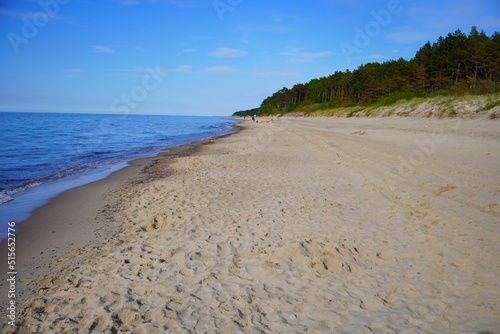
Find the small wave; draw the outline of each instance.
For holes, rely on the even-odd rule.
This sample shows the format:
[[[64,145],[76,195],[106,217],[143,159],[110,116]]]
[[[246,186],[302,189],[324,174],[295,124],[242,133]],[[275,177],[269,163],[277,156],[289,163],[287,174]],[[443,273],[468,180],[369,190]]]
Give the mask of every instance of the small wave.
[[[7,194],[6,194],[2,192],[0,192],[0,205],[4,204],[5,203],[9,202],[13,200],[13,198]]]
[[[63,170],[51,175],[35,181],[28,182],[16,187],[0,190],[0,205],[13,200],[12,196],[18,193],[41,185],[51,181],[54,181],[68,177],[81,174],[100,168],[107,166],[108,164],[101,162],[94,162],[77,166]],[[110,161],[109,164],[113,164]]]
[[[0,205],[9,202],[13,200],[12,194],[13,195],[20,192],[40,185],[45,182],[39,181],[35,181],[33,182],[27,183],[21,186],[0,191]]]
[[[98,160],[81,164],[79,165],[62,170],[42,180],[44,182],[52,181],[64,178],[71,176],[82,174],[101,168],[117,163],[117,160]]]
[[[94,155],[107,155],[115,153],[116,152],[110,151],[94,151],[89,154]]]

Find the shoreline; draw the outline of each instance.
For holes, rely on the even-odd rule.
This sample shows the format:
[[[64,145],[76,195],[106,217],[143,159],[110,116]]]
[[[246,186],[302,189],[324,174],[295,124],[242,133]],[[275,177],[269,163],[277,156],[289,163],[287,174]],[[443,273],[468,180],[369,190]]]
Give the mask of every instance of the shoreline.
[[[156,162],[170,159],[180,156],[189,155],[215,140],[238,133],[241,129],[238,124],[233,125],[233,132],[219,136],[177,146],[165,148],[155,156],[140,158],[129,161],[127,166],[116,171],[104,178],[79,186],[64,191],[33,211],[28,219],[16,223],[16,258],[18,277],[16,289],[16,301],[20,306],[30,298],[31,293],[39,288],[40,284],[37,280],[58,269],[50,265],[54,259],[63,258],[78,249],[84,247],[96,247],[116,232],[116,224],[112,221],[117,209],[113,207],[119,205],[120,199],[113,192],[129,183],[144,183],[154,177],[146,169],[153,167]],[[0,240],[0,259],[3,263],[7,263],[7,249],[8,239]],[[0,282],[0,298],[7,296],[8,285],[4,278]],[[5,312],[6,304],[0,303],[0,315]]]
[[[106,178],[112,174],[129,166],[130,161],[141,158],[137,157],[128,161],[123,161],[113,165],[108,166],[102,169],[98,168],[90,171],[44,182],[37,186],[25,189],[15,194],[12,200],[0,205],[0,215],[5,214],[5,220],[15,222],[19,224],[29,219],[36,210],[47,204],[52,200],[66,191],[86,185]],[[0,233],[0,241],[7,237]]]
[[[39,134],[48,141],[39,140],[42,150],[20,142],[16,146],[6,145],[4,157],[7,169],[2,174],[4,178],[3,187],[0,191],[0,216],[5,221],[0,223],[0,241],[7,237],[4,232],[7,221],[21,223],[29,218],[32,212],[63,192],[107,177],[112,173],[125,167],[133,160],[155,156],[167,148],[190,143],[231,132],[231,127],[236,121],[226,117],[168,116],[164,117],[132,115],[127,120],[112,115],[31,113],[22,113],[17,116],[7,115],[5,121],[24,123],[27,132],[33,127],[33,137]],[[146,128],[153,124],[158,125],[138,136],[134,134],[136,126],[143,123]],[[74,126],[67,126],[70,135],[65,135],[56,129],[65,120]],[[36,123],[51,119],[49,129],[36,128]],[[7,144],[17,142],[14,130],[7,137]],[[21,159],[17,162],[8,158],[13,150]],[[54,156],[68,157],[68,161],[59,160]],[[99,123],[99,127],[92,127],[91,122]],[[50,131],[54,131],[53,136],[46,134]],[[30,159],[22,159],[26,154]],[[51,142],[56,144],[51,148]]]
[[[114,223],[97,231],[108,236],[99,243],[91,244],[55,259],[48,275],[40,278],[40,288],[19,309],[18,333],[83,331],[93,333],[114,331],[141,333],[170,331],[177,332],[332,332],[417,333],[434,332],[495,333],[500,324],[498,279],[500,198],[498,172],[500,153],[500,123],[496,121],[456,121],[392,119],[353,120],[319,119],[279,119],[274,122],[240,123],[244,131],[208,142],[184,153],[143,166],[150,177],[132,179],[107,195],[117,199],[105,209],[112,214]]]

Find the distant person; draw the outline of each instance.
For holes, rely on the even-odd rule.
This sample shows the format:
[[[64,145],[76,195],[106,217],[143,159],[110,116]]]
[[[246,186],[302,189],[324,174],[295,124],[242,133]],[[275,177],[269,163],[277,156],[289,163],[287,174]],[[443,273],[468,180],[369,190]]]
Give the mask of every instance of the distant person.
[[[252,116],[252,120],[255,124],[255,115]]]

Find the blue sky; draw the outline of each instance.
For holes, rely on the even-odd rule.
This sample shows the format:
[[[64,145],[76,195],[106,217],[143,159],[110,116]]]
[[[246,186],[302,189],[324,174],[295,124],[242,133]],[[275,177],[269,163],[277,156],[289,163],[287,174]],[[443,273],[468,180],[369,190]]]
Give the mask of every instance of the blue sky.
[[[375,0],[311,0],[307,1],[245,0],[2,0],[0,6],[0,111],[37,111],[198,115],[230,115],[235,111],[258,107],[263,99],[282,88],[347,69],[351,70],[367,62],[381,62],[402,57],[409,60],[424,43],[459,29],[468,34],[473,24],[490,35],[500,30],[500,1],[496,0]]]

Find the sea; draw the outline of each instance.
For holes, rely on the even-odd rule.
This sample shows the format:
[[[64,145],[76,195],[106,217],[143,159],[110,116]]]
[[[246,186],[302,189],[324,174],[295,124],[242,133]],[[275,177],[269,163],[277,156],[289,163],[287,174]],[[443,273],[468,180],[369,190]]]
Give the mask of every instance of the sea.
[[[226,117],[177,116],[153,115],[121,115],[21,112],[0,112],[0,240],[6,239],[9,222],[19,223],[29,218],[35,209],[47,203],[53,198],[66,190],[105,178],[114,172],[127,166],[130,161],[138,158],[152,156],[167,148],[220,136],[234,132],[233,125],[239,121]]]

